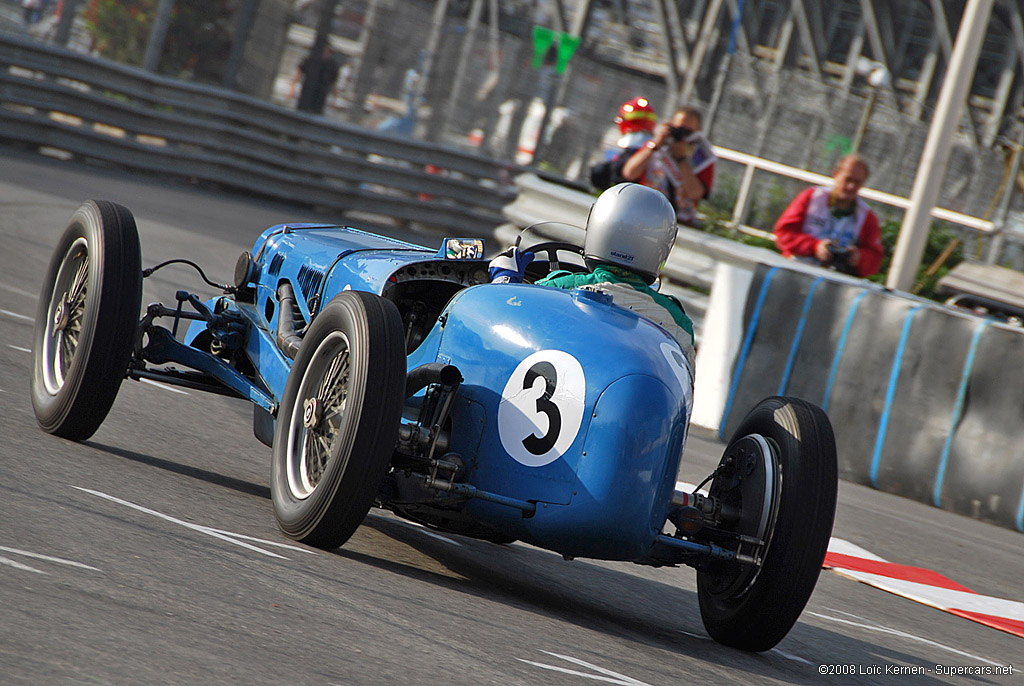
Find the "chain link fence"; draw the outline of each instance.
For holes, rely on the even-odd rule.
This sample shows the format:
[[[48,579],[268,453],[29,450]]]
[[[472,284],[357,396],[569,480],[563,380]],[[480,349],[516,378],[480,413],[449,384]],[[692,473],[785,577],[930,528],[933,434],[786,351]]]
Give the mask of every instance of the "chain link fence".
[[[646,96],[665,115],[672,109],[670,86],[657,72],[661,49],[658,25],[650,20],[652,4],[639,1],[627,24],[613,10],[617,3],[598,3],[586,39],[561,75],[549,64],[535,65],[532,30],[535,23],[553,26],[549,3],[519,0],[339,0],[330,40],[342,62],[336,87],[322,112],[325,117],[533,166],[584,185],[588,169],[616,139],[613,118],[620,104],[633,96]],[[726,54],[727,25],[720,25],[689,102],[705,111],[705,127],[713,144],[826,175],[855,139],[872,168],[870,187],[909,197],[928,130],[929,110],[918,119],[904,113],[899,103],[907,97],[895,89],[873,89],[859,78],[849,92],[819,80],[795,66],[776,71],[769,62],[740,53]],[[313,45],[320,2],[314,0],[262,0],[236,88],[293,108],[299,95],[298,67]],[[969,110],[957,135],[939,202],[942,207],[1008,224],[1001,261],[1022,269],[1015,224],[1024,229],[1024,202],[1018,192],[1004,208],[1010,146],[993,149],[979,145]],[[802,184],[764,174],[756,179],[756,199],[748,222],[765,230]],[[731,206],[743,169],[724,161],[719,164],[712,205]],[[981,259],[987,255],[989,238],[963,230],[964,254]],[[0,25],[15,31],[21,14],[18,0],[0,0]],[[692,11],[674,31],[693,31],[698,16]],[[900,211],[877,207],[883,220],[900,221]],[[73,35],[80,49],[89,50],[80,22]],[[1010,123],[1002,135],[1018,140],[1017,122]],[[543,122],[547,135],[538,141],[537,132]]]
[[[622,101],[644,95],[665,115],[673,108],[666,78],[656,75],[657,36],[649,33],[616,34],[614,25],[596,17],[583,44],[561,76],[548,64],[537,69],[533,51],[531,2],[501,2],[496,31],[492,29],[486,3],[474,26],[471,0],[450,3],[442,23],[435,22],[436,1],[363,0],[346,3],[349,19],[359,30],[348,29],[353,69],[337,107],[328,106],[326,114],[371,127],[404,118],[410,135],[528,164],[585,184],[588,169],[616,139],[613,118]],[[860,77],[848,92],[797,68],[774,69],[771,63],[744,55],[726,56],[722,37],[696,80],[691,102],[705,112],[705,128],[716,145],[827,175],[837,159],[859,139],[859,151],[871,164],[870,186],[900,196],[909,197],[928,132],[931,111],[926,108],[918,119],[904,112],[908,94],[892,88],[876,90]],[[953,148],[938,205],[951,210],[1010,224],[1001,261],[1024,269],[1013,227],[1024,206],[1019,192],[998,216],[1009,182],[1010,138],[1019,138],[1018,123],[1010,121],[999,141],[1007,145],[988,149],[978,142],[974,112],[968,107]],[[766,175],[756,179],[756,199],[750,223],[768,231],[782,207],[801,189],[801,183]],[[712,202],[731,208],[743,169],[722,161]],[[965,256],[985,259],[991,238],[969,230],[958,230]],[[892,208],[877,208],[882,219],[899,223],[903,212]],[[543,141],[533,140],[547,104],[550,108]],[[433,31],[438,37],[425,72],[424,60]]]
[[[327,106],[326,115],[372,127],[393,116],[414,118],[413,135],[502,157],[526,156],[535,144],[529,139],[544,101],[555,106],[535,164],[573,179],[584,179],[588,166],[613,136],[613,118],[620,103],[638,94],[647,97],[665,114],[671,109],[665,78],[611,60],[591,43],[580,48],[562,76],[549,66],[534,68],[529,3],[500,3],[499,32],[493,33],[485,10],[475,28],[467,28],[472,1],[450,2],[442,26],[433,25],[434,1],[362,0],[345,4],[335,35],[352,68],[344,73],[343,96]],[[815,79],[810,73],[795,69],[774,70],[770,64],[738,54],[706,67],[698,78],[691,103],[705,110],[705,126],[714,144],[827,175],[857,135],[867,108],[871,110],[859,149],[872,165],[871,185],[897,195],[909,196],[928,130],[929,110],[918,119],[902,112],[898,102],[903,94],[891,89],[873,93],[867,82],[856,82],[850,92]],[[990,215],[1004,185],[1004,157],[1000,150],[981,147],[974,138],[968,112],[955,142],[940,205],[975,216]],[[303,55],[299,37],[312,44],[312,22],[292,26],[291,58],[282,61],[280,84],[286,81]],[[427,72],[422,71],[431,31],[440,35]],[[411,102],[416,78],[422,80],[419,100]],[[589,35],[600,35],[605,27],[594,25]],[[289,102],[280,88],[274,97]],[[647,67],[654,71],[653,52]],[[1011,209],[1020,209],[1019,197]]]

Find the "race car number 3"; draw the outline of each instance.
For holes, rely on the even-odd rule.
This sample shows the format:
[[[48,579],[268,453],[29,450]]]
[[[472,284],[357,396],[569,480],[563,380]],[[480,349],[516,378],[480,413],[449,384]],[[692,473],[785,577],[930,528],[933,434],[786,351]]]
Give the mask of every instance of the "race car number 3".
[[[500,439],[505,450],[517,461],[526,466],[537,467],[549,464],[565,453],[577,436],[581,425],[585,402],[585,379],[582,365],[571,355],[559,350],[542,350],[529,355],[514,370],[504,388],[498,410],[498,426]]]

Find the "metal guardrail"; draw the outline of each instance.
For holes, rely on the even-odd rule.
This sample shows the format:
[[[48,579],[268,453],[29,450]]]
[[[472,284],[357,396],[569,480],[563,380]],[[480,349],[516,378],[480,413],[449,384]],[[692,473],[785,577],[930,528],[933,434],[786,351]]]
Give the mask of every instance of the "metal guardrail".
[[[788,166],[736,151],[715,147],[715,153],[719,158],[744,165],[745,169],[733,210],[732,219],[733,224],[744,229],[752,229],[744,225],[749,212],[754,175],[756,171],[763,171],[817,185],[830,185],[832,181],[831,177]],[[932,208],[931,217],[986,233],[995,231],[996,227],[991,221],[941,208]],[[860,196],[866,199],[906,210],[910,205],[910,199],[873,189],[865,188],[860,191]],[[766,233],[755,229],[753,232],[759,234]]]
[[[400,139],[291,110],[226,90],[174,80],[101,59],[14,36],[0,36],[0,140],[60,151],[69,156],[100,160],[131,169],[173,175],[348,213],[369,212],[460,233],[486,234],[503,221],[500,211],[516,194],[510,178],[518,168],[486,157],[407,139]]]

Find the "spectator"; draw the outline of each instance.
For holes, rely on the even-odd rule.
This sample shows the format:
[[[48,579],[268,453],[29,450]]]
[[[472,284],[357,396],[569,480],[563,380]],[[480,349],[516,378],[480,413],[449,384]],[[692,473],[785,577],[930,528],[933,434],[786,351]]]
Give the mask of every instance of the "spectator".
[[[22,0],[21,4],[23,13],[23,20],[26,25],[30,26],[36,23],[40,20],[44,8],[44,4],[43,0]]]
[[[341,68],[341,63],[329,44],[325,44],[320,55],[316,55],[312,52],[300,63],[298,72],[294,76],[292,84],[293,88],[300,79],[302,84],[296,108],[301,111],[316,113],[322,113],[329,94],[333,91]]]
[[[701,132],[701,116],[695,108],[683,107],[676,111],[668,122],[663,122],[657,129],[652,139],[632,154],[623,167],[622,175],[625,180],[641,183],[662,191],[676,210],[677,221],[696,227],[699,221],[696,208],[699,201],[710,195],[714,177],[714,167],[716,159],[710,143]]]
[[[622,174],[622,168],[631,155],[650,141],[656,127],[657,115],[652,105],[645,98],[637,97],[630,100],[620,106],[615,122],[619,129],[620,135],[615,148],[607,153],[605,159],[593,166],[590,172],[590,183],[598,190],[604,190],[624,181]]]
[[[858,195],[870,173],[867,163],[860,155],[851,154],[839,159],[833,171],[833,185],[806,189],[796,196],[777,221],[774,228],[775,241],[782,255],[832,268],[849,274],[865,277],[878,273],[884,253],[877,216]]]

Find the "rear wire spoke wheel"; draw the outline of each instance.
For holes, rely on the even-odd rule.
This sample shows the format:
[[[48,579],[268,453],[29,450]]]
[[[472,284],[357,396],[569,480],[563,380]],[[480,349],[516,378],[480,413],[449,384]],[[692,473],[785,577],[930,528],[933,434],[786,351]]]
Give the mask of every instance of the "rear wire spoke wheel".
[[[388,470],[397,439],[404,396],[406,363],[403,325],[397,309],[392,302],[367,292],[346,291],[333,298],[312,321],[292,366],[277,417],[273,449],[271,487],[274,509],[279,527],[288,537],[329,550],[344,544],[364,519]]]
[[[698,601],[704,626],[715,641],[744,650],[765,651],[775,646],[793,627],[814,590],[827,549],[834,519],[838,484],[836,449],[832,427],[825,412],[816,406],[797,398],[773,397],[761,401],[743,420],[727,447],[724,458],[743,459],[738,472],[753,475],[736,483],[736,470],[726,470],[712,482],[711,491],[741,513],[733,532],[769,541],[759,569],[728,562],[710,562],[697,571]],[[769,474],[775,464],[776,475]]]
[[[33,343],[32,403],[37,421],[46,432],[74,440],[85,440],[93,434],[109,412],[129,366],[142,298],[141,252],[136,224],[130,211],[119,205],[105,201],[88,201],[77,209],[58,242],[46,273],[37,311]]]

